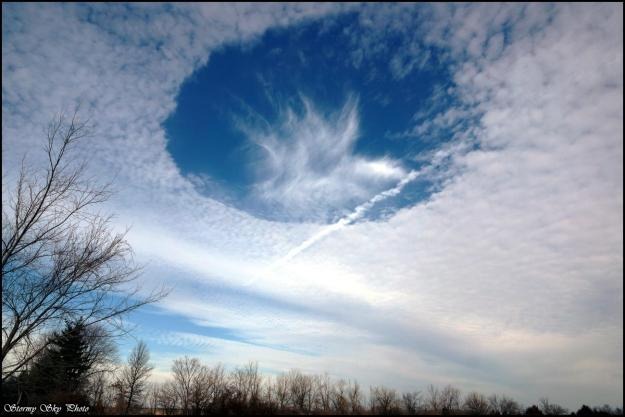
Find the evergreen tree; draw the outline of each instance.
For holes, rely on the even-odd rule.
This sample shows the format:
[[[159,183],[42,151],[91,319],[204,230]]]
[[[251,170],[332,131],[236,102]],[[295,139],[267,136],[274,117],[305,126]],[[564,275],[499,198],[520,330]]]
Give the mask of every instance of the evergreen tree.
[[[64,330],[59,333],[53,333],[51,342],[41,355],[36,359],[26,377],[26,390],[29,403],[44,401],[86,403],[85,388],[89,371],[92,365],[92,361],[90,357],[90,349],[85,326],[82,321],[72,323],[68,321]]]

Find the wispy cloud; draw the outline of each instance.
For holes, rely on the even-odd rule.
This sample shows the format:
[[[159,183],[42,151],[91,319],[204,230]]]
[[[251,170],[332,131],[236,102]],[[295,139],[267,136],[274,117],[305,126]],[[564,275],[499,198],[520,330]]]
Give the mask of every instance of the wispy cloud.
[[[256,168],[259,181],[256,190],[258,197],[275,208],[284,210],[287,216],[315,217],[323,219],[333,210],[346,209],[407,174],[400,163],[390,158],[367,158],[355,154],[354,147],[359,136],[358,100],[351,96],[339,111],[328,114],[321,113],[307,98],[301,97],[302,111],[287,106],[275,124],[261,123],[251,126],[239,122],[240,127],[252,142],[262,149],[261,161]]]

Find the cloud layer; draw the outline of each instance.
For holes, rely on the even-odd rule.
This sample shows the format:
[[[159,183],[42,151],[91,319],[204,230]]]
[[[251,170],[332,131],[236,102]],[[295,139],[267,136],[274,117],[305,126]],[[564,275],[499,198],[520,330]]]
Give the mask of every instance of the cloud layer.
[[[179,314],[200,325],[234,328],[251,344],[191,333],[184,338],[209,360],[237,364],[253,358],[275,371],[295,366],[314,372],[332,371],[337,376],[358,378],[364,384],[384,383],[402,389],[433,383],[455,383],[463,388],[506,392],[528,402],[545,395],[572,408],[581,402],[622,404],[623,152],[623,14],[622,5],[368,5],[356,10],[360,24],[352,28],[354,50],[348,52],[355,65],[374,65],[362,52],[383,53],[390,32],[400,40],[385,71],[398,79],[428,63],[427,46],[441,49],[454,78],[452,106],[426,112],[434,124],[424,126],[423,109],[414,109],[416,124],[393,140],[420,140],[435,128],[444,131],[456,121],[467,122],[449,130],[452,141],[432,154],[411,156],[428,162],[438,191],[425,202],[398,211],[389,220],[356,222],[315,240],[327,225],[262,220],[199,194],[168,154],[161,124],[175,107],[175,95],[182,82],[222,44],[254,42],[270,26],[294,27],[305,19],[328,18],[343,11],[331,5],[157,5],[3,5],[3,181],[11,179],[23,151],[35,160],[41,129],[53,113],[79,99],[97,124],[97,134],[80,150],[97,176],[117,175],[118,196],[108,204],[120,225],[133,224],[129,238],[141,260],[147,261],[146,284],[168,279],[177,289],[161,306],[164,312]],[[409,172],[391,159],[369,160],[353,155],[359,116],[356,101],[348,101],[338,113],[324,112],[308,102],[303,112],[289,111],[277,126],[247,126],[249,135],[267,153],[261,168],[269,174],[256,191],[263,199],[297,209],[325,210],[319,202],[347,210],[397,185]],[[174,345],[156,354],[163,372],[178,351]],[[311,240],[315,241],[276,268],[272,265]],[[166,329],[159,345],[169,347]]]

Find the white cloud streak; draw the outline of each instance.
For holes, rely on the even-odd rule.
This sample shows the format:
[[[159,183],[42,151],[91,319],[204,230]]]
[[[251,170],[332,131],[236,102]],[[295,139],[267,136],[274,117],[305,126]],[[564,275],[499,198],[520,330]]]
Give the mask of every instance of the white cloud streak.
[[[419,171],[410,171],[396,186],[380,193],[371,198],[370,200],[356,207],[353,212],[334,223],[324,227],[319,231],[296,247],[292,249],[284,256],[270,266],[270,270],[279,268],[296,256],[314,244],[330,234],[338,231],[362,218],[370,209],[378,203],[390,197],[398,195],[407,184],[415,180],[419,175]]]

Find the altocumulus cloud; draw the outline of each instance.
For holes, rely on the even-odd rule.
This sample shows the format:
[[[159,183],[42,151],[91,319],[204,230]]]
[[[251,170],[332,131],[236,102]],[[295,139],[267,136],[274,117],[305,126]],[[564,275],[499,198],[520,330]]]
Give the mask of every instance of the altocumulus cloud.
[[[199,194],[168,153],[162,123],[175,107],[175,96],[182,82],[209,58],[211,51],[226,44],[255,42],[270,26],[293,27],[312,19],[331,19],[346,10],[334,5],[203,6],[187,5],[3,5],[3,175],[12,178],[21,154],[39,144],[41,128],[60,105],[71,106],[77,99],[98,124],[98,134],[80,150],[92,159],[93,174],[117,173],[118,196],[109,203],[120,225],[134,224],[129,237],[140,259],[148,261],[146,284],[165,279],[175,282],[176,292],[162,303],[162,311],[181,314],[198,325],[230,327],[249,339],[247,343],[184,333],[186,344],[209,349],[204,358],[231,364],[254,358],[276,372],[294,366],[316,372],[330,370],[336,375],[408,389],[428,383],[453,383],[469,389],[506,392],[529,402],[544,394],[570,407],[585,403],[622,403],[623,100],[623,5],[369,5],[346,11],[360,16],[348,29],[353,47],[347,56],[355,67],[375,66],[374,55],[388,53],[386,37],[391,33],[400,46],[386,62],[388,76],[400,79],[428,64],[428,47],[440,49],[453,74],[453,86],[439,93],[454,95],[450,105],[432,112],[430,125],[423,125],[424,109],[415,109],[414,127],[389,133],[396,140],[425,140],[428,133],[470,117],[470,127],[450,130],[452,140],[438,153],[432,151],[432,178],[437,181],[437,192],[421,203],[400,210],[387,220],[353,223],[314,242],[279,268],[268,267],[328,226],[263,220]],[[257,190],[260,196],[298,210],[322,200],[338,206],[353,198],[365,201],[396,185],[409,171],[393,159],[366,159],[352,152],[359,128],[357,102],[351,100],[335,114],[320,113],[311,102],[303,113],[286,113],[279,126],[247,126],[250,138],[266,150],[266,177]],[[257,295],[256,301],[234,302],[229,298],[207,296],[220,288]],[[176,350],[155,352],[163,373]],[[163,347],[172,337],[161,336]]]

